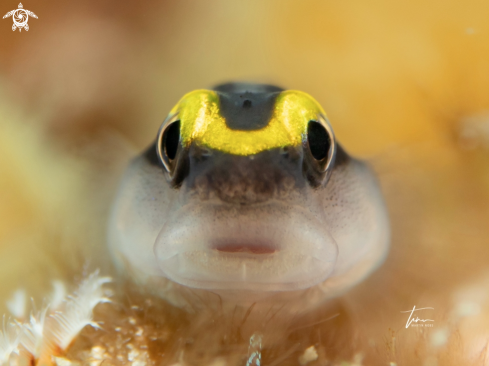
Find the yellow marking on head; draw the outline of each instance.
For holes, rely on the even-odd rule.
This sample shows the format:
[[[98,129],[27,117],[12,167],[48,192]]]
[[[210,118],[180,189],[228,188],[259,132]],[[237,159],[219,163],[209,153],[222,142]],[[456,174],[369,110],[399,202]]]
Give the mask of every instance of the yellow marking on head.
[[[312,97],[303,92],[290,90],[282,92],[277,96],[270,121],[266,126],[258,130],[244,131],[231,129],[227,126],[225,118],[221,116],[219,109],[219,97],[216,92],[208,90],[197,90],[186,94],[172,110],[169,115],[179,114],[182,144],[187,147],[194,142],[209,148],[235,155],[246,156],[256,154],[266,150],[288,146],[297,146],[301,144],[307,132],[307,125],[310,120],[317,120],[320,115],[326,116],[323,109]]]

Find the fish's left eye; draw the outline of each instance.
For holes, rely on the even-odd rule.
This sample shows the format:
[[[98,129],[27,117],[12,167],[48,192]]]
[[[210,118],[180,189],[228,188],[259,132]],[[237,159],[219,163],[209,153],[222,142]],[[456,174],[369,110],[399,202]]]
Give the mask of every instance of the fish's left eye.
[[[326,158],[331,148],[331,139],[329,134],[325,127],[321,123],[314,121],[310,121],[308,124],[307,135],[308,143],[310,151],[315,160],[320,161]]]
[[[327,182],[331,173],[335,158],[337,149],[333,131],[326,118],[321,116],[316,120],[312,120],[308,122],[307,129],[307,134],[303,144],[305,154],[304,158],[304,171],[310,183],[314,186],[318,186]]]

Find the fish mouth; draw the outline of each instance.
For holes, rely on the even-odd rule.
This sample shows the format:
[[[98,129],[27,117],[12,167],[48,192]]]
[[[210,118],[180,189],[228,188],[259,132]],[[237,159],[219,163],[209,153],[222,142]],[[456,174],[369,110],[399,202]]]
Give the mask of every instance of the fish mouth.
[[[232,239],[223,241],[220,239],[220,243],[215,245],[213,248],[219,252],[224,253],[240,253],[254,255],[272,254],[276,252],[276,248],[272,245],[267,244],[256,241],[252,243],[240,242],[236,242]]]
[[[333,271],[338,254],[337,244],[322,224],[310,213],[301,207],[286,205],[278,202],[249,207],[238,207],[219,204],[197,204],[184,206],[163,226],[155,241],[154,252],[160,269],[166,277],[178,283],[189,287],[212,290],[292,291],[310,287],[325,280]]]

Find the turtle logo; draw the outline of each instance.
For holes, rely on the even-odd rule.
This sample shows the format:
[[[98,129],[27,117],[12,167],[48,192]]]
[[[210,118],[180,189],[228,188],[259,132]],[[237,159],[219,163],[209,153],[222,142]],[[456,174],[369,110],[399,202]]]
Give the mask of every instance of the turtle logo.
[[[19,33],[23,27],[27,32],[29,29],[29,27],[27,23],[28,21],[29,15],[35,18],[39,18],[34,13],[28,10],[23,9],[23,4],[19,2],[18,9],[13,10],[4,15],[3,18],[4,19],[11,16],[13,17],[13,23],[12,30],[15,31],[18,27]]]

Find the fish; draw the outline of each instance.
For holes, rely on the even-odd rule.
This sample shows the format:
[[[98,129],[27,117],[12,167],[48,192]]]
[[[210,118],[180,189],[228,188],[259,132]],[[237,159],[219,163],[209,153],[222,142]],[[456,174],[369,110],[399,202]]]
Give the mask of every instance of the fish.
[[[313,97],[302,91],[287,90],[271,85],[244,83],[225,83],[210,89],[195,90],[188,93],[170,111],[149,148],[132,160],[123,175],[112,209],[108,229],[108,246],[117,269],[139,285],[178,306],[185,307],[189,305],[181,291],[202,295],[211,293],[234,304],[249,304],[269,301],[287,303],[290,308],[311,309],[346,291],[364,279],[382,263],[388,253],[390,232],[388,216],[376,176],[368,164],[349,155],[336,139],[332,126],[323,109]]]

